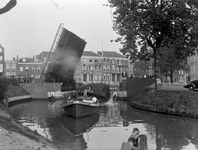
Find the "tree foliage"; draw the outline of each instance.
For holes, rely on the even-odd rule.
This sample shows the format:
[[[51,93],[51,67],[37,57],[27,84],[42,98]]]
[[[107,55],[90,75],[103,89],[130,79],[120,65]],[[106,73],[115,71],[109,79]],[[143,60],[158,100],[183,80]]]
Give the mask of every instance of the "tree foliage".
[[[162,74],[166,76],[167,76],[169,72],[170,74],[171,83],[173,80],[172,81],[173,77],[173,73],[174,71],[178,71],[182,69],[183,70],[188,70],[186,69],[187,63],[187,59],[185,58],[179,58],[175,55],[174,50],[171,50],[173,49],[166,47],[162,47],[164,48],[161,48],[159,59],[159,66],[161,76]]]
[[[109,0],[112,7],[116,9],[113,14],[114,18],[114,22],[113,29],[121,36],[117,39],[124,45],[121,51],[124,54],[130,54],[130,58],[133,59],[150,60],[148,59],[154,58],[155,75],[157,68],[157,61],[159,58],[161,47],[167,47],[174,51],[175,58],[184,58],[188,56],[193,54],[198,44],[198,2],[195,0],[121,0]]]

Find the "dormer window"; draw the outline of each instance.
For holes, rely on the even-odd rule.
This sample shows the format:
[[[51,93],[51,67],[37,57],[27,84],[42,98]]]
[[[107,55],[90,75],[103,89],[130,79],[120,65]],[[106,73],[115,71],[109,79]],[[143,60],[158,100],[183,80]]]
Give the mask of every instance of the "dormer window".
[[[26,58],[24,58],[23,57],[22,62],[26,62]]]

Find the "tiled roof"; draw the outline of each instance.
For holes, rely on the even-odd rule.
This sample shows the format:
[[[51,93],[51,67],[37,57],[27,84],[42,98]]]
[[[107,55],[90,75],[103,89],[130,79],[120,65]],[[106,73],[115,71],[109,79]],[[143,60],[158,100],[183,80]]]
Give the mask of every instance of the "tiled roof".
[[[34,59],[32,58],[23,57],[25,58],[20,58],[18,62],[34,62]]]
[[[91,51],[84,51],[82,55],[83,56],[90,56],[95,57],[99,57],[101,56]]]
[[[127,58],[125,56],[118,53],[114,51],[103,51],[103,57],[107,57],[116,58]],[[97,53],[102,56],[102,51],[98,51]]]

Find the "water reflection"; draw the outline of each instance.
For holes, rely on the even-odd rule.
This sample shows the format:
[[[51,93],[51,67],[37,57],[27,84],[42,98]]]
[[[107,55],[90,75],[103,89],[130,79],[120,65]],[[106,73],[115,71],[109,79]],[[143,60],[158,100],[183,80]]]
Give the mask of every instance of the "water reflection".
[[[94,113],[96,114],[92,114],[92,115],[81,118],[79,118],[77,119],[66,115],[62,115],[62,123],[65,128],[68,129],[69,133],[70,131],[72,135],[77,136],[78,136],[86,132],[90,132],[91,129],[95,127],[93,126],[98,122],[99,118],[99,113]]]
[[[101,107],[100,113],[83,120],[83,121],[77,120],[79,121],[73,120],[62,114],[61,107],[62,101],[57,101],[53,103],[46,101],[32,101],[32,102],[16,105],[10,108],[10,112],[13,117],[16,118],[24,125],[44,136],[52,141],[62,149],[81,150],[109,150],[120,149],[121,143],[127,140],[130,135],[133,128],[138,127],[142,133],[147,135],[148,141],[148,150],[160,150],[164,149],[175,150],[198,150],[198,132],[197,119],[192,119],[179,117],[160,114],[138,110],[131,107],[129,102],[125,101],[119,101],[109,106]]]

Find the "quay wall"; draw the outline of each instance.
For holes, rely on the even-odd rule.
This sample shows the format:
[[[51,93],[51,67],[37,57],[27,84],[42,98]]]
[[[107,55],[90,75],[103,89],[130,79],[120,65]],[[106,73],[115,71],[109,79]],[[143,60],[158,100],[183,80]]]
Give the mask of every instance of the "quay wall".
[[[48,92],[55,91],[61,91],[61,83],[20,83],[19,86],[23,88],[25,90],[31,94],[32,98],[48,98]]]
[[[126,78],[128,79],[124,80],[120,83],[120,91],[127,91],[127,97],[132,97],[139,91],[146,86],[148,86],[154,83],[154,79],[150,78]]]

